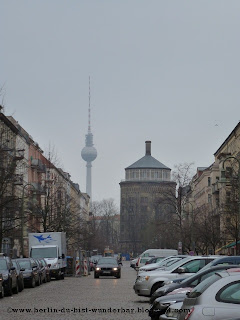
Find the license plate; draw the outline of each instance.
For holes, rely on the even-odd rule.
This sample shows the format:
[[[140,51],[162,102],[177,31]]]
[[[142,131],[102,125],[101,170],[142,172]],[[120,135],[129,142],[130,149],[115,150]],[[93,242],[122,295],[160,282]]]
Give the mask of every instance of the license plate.
[[[110,274],[112,272],[108,271],[104,271],[103,274]]]

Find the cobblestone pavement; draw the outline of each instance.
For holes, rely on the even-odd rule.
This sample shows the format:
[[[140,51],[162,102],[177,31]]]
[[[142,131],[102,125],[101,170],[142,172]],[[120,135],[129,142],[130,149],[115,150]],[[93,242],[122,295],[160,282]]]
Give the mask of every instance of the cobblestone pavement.
[[[62,320],[82,319],[85,320],[89,319],[102,320],[112,320],[129,319],[150,320],[147,311],[149,307],[149,299],[144,297],[138,297],[133,290],[133,285],[136,278],[136,271],[129,267],[129,262],[123,262],[122,273],[121,279],[117,279],[109,277],[101,277],[95,280],[92,271],[89,277],[68,277],[63,280],[58,281],[54,280],[33,289],[27,288],[20,293],[11,297],[5,297],[0,300],[0,320],[29,320],[53,320],[57,319]]]

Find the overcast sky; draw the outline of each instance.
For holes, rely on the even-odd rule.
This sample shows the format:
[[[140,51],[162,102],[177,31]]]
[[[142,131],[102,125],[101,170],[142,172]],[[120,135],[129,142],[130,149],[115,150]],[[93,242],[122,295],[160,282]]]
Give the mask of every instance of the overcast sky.
[[[185,162],[195,162],[195,167],[209,166],[214,160],[214,153],[238,123],[240,106],[240,1],[226,0],[177,1],[165,0],[84,0],[28,0],[0,0],[0,85],[5,87],[5,115],[12,115],[44,150],[50,143],[55,146],[64,169],[70,173],[74,182],[79,183],[81,191],[86,191],[86,164],[81,157],[81,151],[85,144],[88,116],[88,78],[91,77],[92,132],[94,136],[94,144],[98,152],[98,158],[93,162],[92,175],[92,190],[93,200],[112,198],[119,204],[120,194],[119,182],[125,178],[125,168],[145,155],[145,140],[152,140],[152,156],[173,170],[174,165]]]

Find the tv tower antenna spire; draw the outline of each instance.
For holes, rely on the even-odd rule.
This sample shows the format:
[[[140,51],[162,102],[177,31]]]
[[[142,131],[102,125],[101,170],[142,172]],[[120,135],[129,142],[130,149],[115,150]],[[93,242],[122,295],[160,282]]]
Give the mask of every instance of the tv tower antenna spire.
[[[91,177],[91,173],[92,161],[96,160],[97,155],[97,151],[95,147],[93,145],[93,135],[91,132],[91,102],[90,97],[91,99],[90,84],[90,75],[89,78],[89,97],[88,116],[88,132],[86,136],[85,137],[85,146],[82,150],[81,155],[83,159],[83,160],[87,162],[86,167],[87,167],[86,180],[86,192],[90,197],[91,201],[92,199],[92,194]]]
[[[89,100],[88,115],[88,133],[91,133],[91,99],[90,84],[90,75],[89,77]]]

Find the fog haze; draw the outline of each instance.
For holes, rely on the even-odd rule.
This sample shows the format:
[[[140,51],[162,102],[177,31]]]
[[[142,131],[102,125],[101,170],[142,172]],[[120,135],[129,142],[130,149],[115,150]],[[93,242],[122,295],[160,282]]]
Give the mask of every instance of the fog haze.
[[[0,62],[0,86],[4,86],[5,115],[12,115],[44,150],[50,143],[54,145],[64,169],[70,173],[74,182],[79,183],[81,191],[85,192],[86,164],[81,157],[81,151],[85,144],[88,121],[88,78],[91,77],[91,115],[93,139],[98,155],[92,166],[92,189],[93,201],[112,197],[119,204],[120,192],[119,182],[124,178],[124,169],[145,155],[145,140],[152,140],[152,156],[173,169],[174,165],[185,162],[194,162],[196,167],[210,166],[214,159],[213,155],[239,121],[240,53],[239,33],[240,27],[240,1],[190,1],[132,0],[110,1],[54,0],[50,1],[2,0],[0,4],[0,31],[1,39]]]

